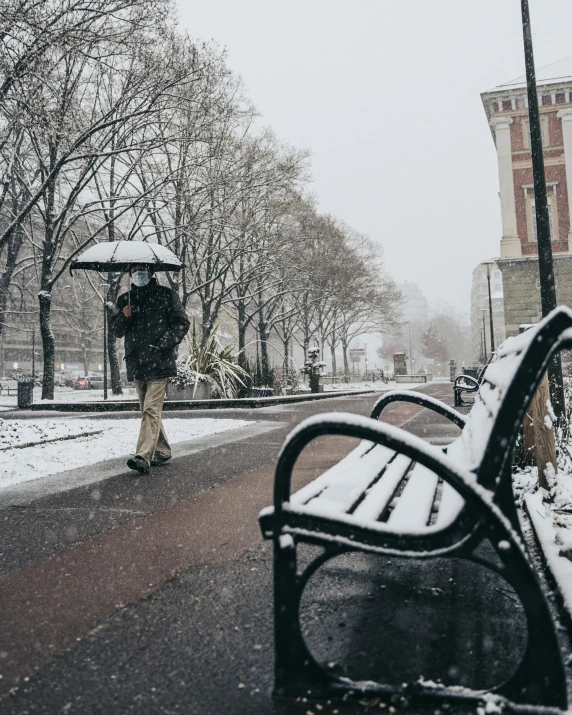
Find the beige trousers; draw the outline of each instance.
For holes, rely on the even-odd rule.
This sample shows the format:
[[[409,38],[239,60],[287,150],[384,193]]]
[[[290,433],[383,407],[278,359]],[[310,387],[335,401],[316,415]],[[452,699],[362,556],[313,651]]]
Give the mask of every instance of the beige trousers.
[[[134,382],[139,399],[142,418],[139,436],[136,449],[136,455],[141,457],[150,463],[155,455],[163,457],[171,457],[171,450],[163,426],[161,416],[168,378],[156,380],[146,381],[135,380]]]

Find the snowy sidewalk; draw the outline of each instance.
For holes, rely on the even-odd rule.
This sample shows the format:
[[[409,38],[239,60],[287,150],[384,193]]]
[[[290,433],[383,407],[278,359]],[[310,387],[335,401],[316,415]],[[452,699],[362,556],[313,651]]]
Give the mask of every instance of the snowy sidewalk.
[[[66,418],[56,419],[4,420],[0,419],[0,491],[4,488],[82,467],[90,467],[107,460],[132,454],[136,444],[141,422],[137,419],[82,419]],[[202,418],[188,419],[167,418],[163,421],[170,443],[174,444],[240,428],[253,423],[247,420]]]

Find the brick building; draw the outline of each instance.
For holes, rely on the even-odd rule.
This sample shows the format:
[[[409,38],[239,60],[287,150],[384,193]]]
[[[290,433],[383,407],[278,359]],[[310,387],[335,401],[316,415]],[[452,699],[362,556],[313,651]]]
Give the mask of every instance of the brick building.
[[[524,76],[481,94],[491,132],[497,149],[502,230],[498,264],[502,272],[506,335],[516,334],[520,324],[537,322],[541,316],[538,273],[536,222],[526,87],[526,80]],[[572,56],[537,70],[538,93],[552,242],[558,303],[572,304]]]

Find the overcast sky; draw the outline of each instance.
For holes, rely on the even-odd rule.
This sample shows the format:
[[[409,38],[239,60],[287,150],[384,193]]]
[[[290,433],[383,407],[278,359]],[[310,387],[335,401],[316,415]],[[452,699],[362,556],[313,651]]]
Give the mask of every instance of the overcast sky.
[[[501,229],[496,153],[479,94],[524,73],[520,0],[290,0],[286,3],[269,0],[178,0],[180,23],[194,38],[214,40],[228,49],[228,66],[243,77],[250,98],[280,139],[312,152],[312,191],[318,198],[320,211],[332,214],[384,245],[387,269],[397,282],[408,280],[417,283],[431,302],[445,300],[468,314],[472,268],[481,260],[498,254]],[[530,0],[536,67],[572,54],[572,0]]]

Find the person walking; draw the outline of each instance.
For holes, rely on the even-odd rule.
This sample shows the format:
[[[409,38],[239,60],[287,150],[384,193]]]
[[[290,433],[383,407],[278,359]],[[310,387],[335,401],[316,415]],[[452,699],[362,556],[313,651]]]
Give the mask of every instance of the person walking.
[[[138,394],[142,416],[141,425],[135,455],[126,462],[128,467],[142,474],[148,473],[151,466],[160,466],[172,458],[171,450],[161,419],[163,404],[169,377],[177,375],[177,347],[188,331],[190,322],[177,294],[168,287],[160,285],[154,277],[152,267],[140,264],[129,269],[132,283],[129,293],[119,295],[115,314],[112,319],[114,331],[117,338],[125,337],[125,357],[128,381],[133,380]]]

